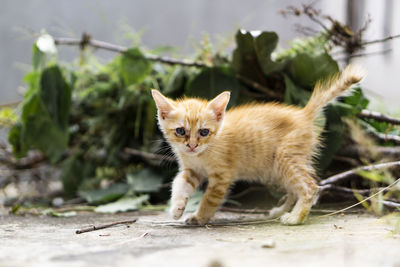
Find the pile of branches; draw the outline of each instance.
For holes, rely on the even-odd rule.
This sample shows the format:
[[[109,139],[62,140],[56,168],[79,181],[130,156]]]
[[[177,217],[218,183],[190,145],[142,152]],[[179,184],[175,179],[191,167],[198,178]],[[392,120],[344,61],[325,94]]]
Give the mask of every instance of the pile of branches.
[[[281,13],[285,15],[305,15],[322,27],[321,32],[312,32],[313,36],[294,41],[291,49],[275,52],[279,37],[276,33],[267,31],[255,34],[249,31],[239,30],[236,35],[236,47],[231,57],[212,51],[208,42],[193,60],[172,58],[158,55],[139,47],[128,48],[96,40],[86,33],[80,39],[68,38],[54,38],[48,35],[42,36],[34,43],[33,71],[26,75],[25,80],[29,87],[23,102],[19,105],[20,118],[10,124],[9,145],[0,147],[0,189],[16,182],[21,172],[37,177],[39,168],[45,165],[60,168],[65,196],[70,197],[82,196],[88,200],[103,193],[104,198],[97,198],[97,203],[112,201],[127,194],[149,194],[151,202],[163,202],[169,197],[168,186],[176,170],[176,162],[165,141],[153,142],[162,138],[155,121],[156,110],[150,95],[150,89],[156,87],[168,96],[173,98],[185,95],[211,98],[227,88],[232,91],[231,106],[253,101],[275,101],[302,106],[307,102],[316,81],[333,74],[339,70],[338,64],[331,52],[333,48],[341,47],[352,57],[368,45],[389,40],[398,36],[391,36],[380,40],[366,41],[362,38],[368,24],[357,32],[315,9],[312,5],[304,5],[300,8],[290,7]],[[366,109],[369,102],[359,86],[351,96],[344,97],[325,110],[324,147],[316,163],[320,178],[321,196],[337,196],[362,199],[391,183],[400,173],[400,119]],[[48,60],[53,52],[41,45],[47,41],[56,46],[69,45],[80,47],[82,62],[77,66],[72,64],[67,66]],[[103,49],[118,53],[116,58],[106,65],[92,64],[94,57],[88,56],[91,49]],[[399,189],[383,190],[382,204],[391,208],[400,206]]]

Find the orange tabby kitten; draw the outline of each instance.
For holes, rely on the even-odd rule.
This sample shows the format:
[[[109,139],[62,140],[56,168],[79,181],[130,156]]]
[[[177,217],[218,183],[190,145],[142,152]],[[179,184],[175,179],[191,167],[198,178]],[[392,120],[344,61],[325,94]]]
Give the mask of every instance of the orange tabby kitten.
[[[224,92],[210,101],[194,98],[185,98],[174,101],[164,96],[156,90],[151,90],[158,109],[158,120],[160,128],[177,156],[180,168],[172,184],[171,213],[174,219],[179,219],[182,215],[190,195],[203,179],[208,178],[208,185],[197,212],[186,219],[187,224],[205,224],[213,216],[233,182],[240,179],[276,185],[287,192],[287,198],[284,204],[271,210],[270,217],[280,217],[282,223],[291,225],[303,223],[310,210],[318,190],[318,186],[312,177],[316,174],[311,163],[318,150],[320,129],[313,124],[318,114],[324,106],[347,90],[351,85],[360,81],[364,75],[362,71],[349,65],[342,73],[335,76],[325,83],[318,82],[308,103],[304,108],[275,103],[257,104],[248,104],[225,111],[230,98],[230,92]]]

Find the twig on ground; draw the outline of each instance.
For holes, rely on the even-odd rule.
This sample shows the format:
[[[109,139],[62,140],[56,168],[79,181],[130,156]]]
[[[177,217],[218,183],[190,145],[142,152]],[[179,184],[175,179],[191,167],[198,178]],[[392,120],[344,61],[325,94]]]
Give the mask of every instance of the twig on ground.
[[[238,208],[226,207],[223,206],[218,210],[222,211],[238,213],[258,214],[262,214],[269,213],[269,210],[265,209],[257,209],[259,208],[249,209]]]
[[[137,220],[138,219],[133,219],[131,220],[119,221],[106,224],[97,226],[93,226],[81,229],[75,231],[76,234],[79,234],[94,231],[111,227],[116,225],[123,224],[131,224],[136,222]]]
[[[89,34],[84,33],[81,39],[71,38],[54,38],[56,45],[71,45],[80,46],[82,50],[84,47],[89,46],[100,49],[108,50],[113,52],[122,53],[127,52],[128,48],[121,46],[93,39]],[[152,55],[147,55],[145,56],[148,60],[160,62],[171,65],[181,65],[195,67],[207,67],[207,65],[201,62],[186,60],[172,59],[174,58],[156,56]]]
[[[384,205],[392,208],[400,208],[400,203],[395,202],[386,200],[381,200],[383,201],[379,201]]]
[[[400,161],[396,161],[392,162],[389,162],[364,166],[347,171],[332,176],[328,178],[321,181],[320,184],[321,186],[338,182],[357,174],[360,171],[371,171],[380,169],[384,169],[396,167],[400,167]]]
[[[365,118],[372,119],[383,122],[387,122],[393,124],[400,125],[400,119],[398,118],[393,117],[377,112],[364,109],[363,109],[357,116],[361,118]]]
[[[381,142],[392,142],[396,144],[400,144],[400,136],[388,134],[380,133],[371,131],[367,132],[370,134]]]

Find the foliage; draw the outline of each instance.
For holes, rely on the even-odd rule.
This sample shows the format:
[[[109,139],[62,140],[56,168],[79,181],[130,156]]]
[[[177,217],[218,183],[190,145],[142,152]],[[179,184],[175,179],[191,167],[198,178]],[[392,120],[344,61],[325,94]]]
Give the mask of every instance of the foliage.
[[[8,111],[2,111],[2,117],[9,117],[13,125],[9,133],[9,140],[15,156],[22,157],[31,149],[41,150],[52,164],[60,167],[65,194],[71,197],[79,195],[93,205],[116,201],[114,206],[100,206],[99,211],[110,212],[124,210],[128,207],[139,207],[144,201],[164,201],[169,197],[168,190],[162,185],[169,182],[176,171],[176,165],[163,166],[137,155],[130,155],[124,151],[127,147],[152,153],[161,152],[167,155],[170,151],[156,125],[156,108],[150,93],[150,88],[157,88],[170,97],[176,98],[184,95],[212,98],[224,90],[232,91],[231,106],[250,101],[282,101],[288,104],[304,106],[308,100],[315,82],[337,72],[338,64],[323,47],[324,38],[319,35],[309,39],[300,46],[297,40],[289,50],[275,52],[278,42],[278,35],[274,32],[252,32],[241,30],[236,33],[236,46],[231,59],[212,52],[209,43],[204,47],[206,54],[212,57],[204,68],[166,64],[150,61],[145,55],[142,47],[132,47],[105,65],[99,64],[91,54],[80,65],[57,62],[54,57],[54,48],[48,53],[35,43],[33,47],[33,70],[24,77],[29,88],[20,107],[20,116],[17,122]],[[333,157],[346,138],[347,127],[342,121],[343,117],[355,118],[356,114],[369,104],[359,87],[353,94],[329,106],[324,113],[324,142],[321,157],[316,160],[316,165],[322,174],[329,166]],[[276,99],[246,83],[239,76],[247,79],[281,95],[283,99]],[[366,121],[367,125],[382,133],[388,129],[384,124]]]

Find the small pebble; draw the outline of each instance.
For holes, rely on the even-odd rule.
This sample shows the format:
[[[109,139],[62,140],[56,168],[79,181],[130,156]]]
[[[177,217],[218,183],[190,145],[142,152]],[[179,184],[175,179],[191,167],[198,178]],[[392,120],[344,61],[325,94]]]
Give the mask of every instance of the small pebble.
[[[61,207],[64,203],[64,202],[63,198],[59,197],[57,197],[53,199],[52,202],[52,206],[55,207]]]
[[[264,241],[261,245],[262,248],[274,248],[275,246],[275,241],[273,240],[268,240]]]

